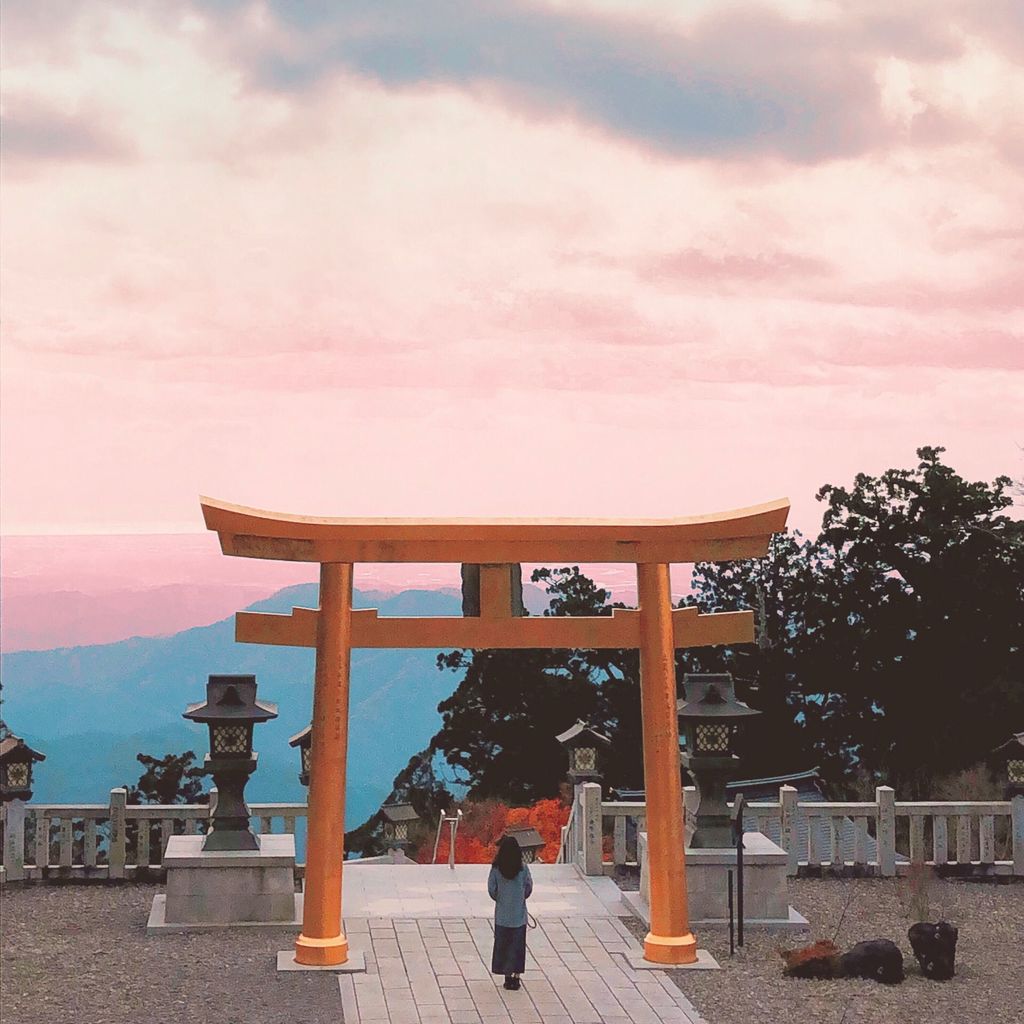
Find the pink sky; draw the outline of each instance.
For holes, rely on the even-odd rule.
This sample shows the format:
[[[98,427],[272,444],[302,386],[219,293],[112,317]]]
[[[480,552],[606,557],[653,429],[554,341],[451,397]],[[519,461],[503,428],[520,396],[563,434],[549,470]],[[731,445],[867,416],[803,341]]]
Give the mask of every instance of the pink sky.
[[[541,3],[396,0],[392,3],[6,3],[4,61],[2,532],[7,534],[201,531],[199,493],[277,510],[336,515],[676,516],[791,497],[795,525],[814,529],[818,486],[913,462],[917,445],[945,444],[951,463],[973,479],[1020,472],[1024,394],[1021,257],[1024,246],[1024,18],[1016,0],[853,0],[728,4],[679,0],[564,0]]]

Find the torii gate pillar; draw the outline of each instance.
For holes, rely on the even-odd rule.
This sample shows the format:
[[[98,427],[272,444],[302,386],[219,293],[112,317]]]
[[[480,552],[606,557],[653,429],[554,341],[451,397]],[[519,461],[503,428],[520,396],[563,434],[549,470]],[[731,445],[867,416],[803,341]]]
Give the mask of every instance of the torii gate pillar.
[[[650,887],[650,930],[644,942],[644,959],[663,964],[686,964],[696,962],[696,941],[689,928],[685,862],[681,852],[685,846],[682,785],[680,772],[675,659],[669,564],[643,563],[637,565],[640,618],[640,683],[642,710],[644,771],[648,829],[648,856]]]
[[[296,942],[296,962],[313,966],[339,965],[348,961],[348,943],[342,925],[342,864],[344,857],[344,820],[348,739],[352,614],[353,565],[348,563],[322,563],[320,569],[320,612],[317,619],[315,681],[313,703],[306,870],[306,888],[311,898],[304,901],[303,929]]]

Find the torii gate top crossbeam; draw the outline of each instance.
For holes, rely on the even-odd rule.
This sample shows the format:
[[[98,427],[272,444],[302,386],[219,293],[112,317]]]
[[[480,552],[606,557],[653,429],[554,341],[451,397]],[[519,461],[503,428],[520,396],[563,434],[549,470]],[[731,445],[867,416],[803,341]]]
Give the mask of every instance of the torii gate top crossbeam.
[[[585,562],[672,563],[742,559],[765,555],[771,534],[784,529],[790,506],[787,499],[721,513],[670,520],[624,520],[556,519],[547,520],[471,519],[323,518],[281,514],[235,505],[204,497],[200,499],[207,528],[218,533],[224,555],[294,561],[355,563],[398,562],[523,563],[581,561]]]

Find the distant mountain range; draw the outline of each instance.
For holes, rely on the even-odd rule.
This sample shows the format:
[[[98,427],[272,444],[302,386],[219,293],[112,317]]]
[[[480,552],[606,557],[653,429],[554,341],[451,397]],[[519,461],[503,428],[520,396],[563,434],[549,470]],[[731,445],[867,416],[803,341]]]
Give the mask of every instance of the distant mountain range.
[[[132,637],[165,637],[186,629],[213,624],[241,608],[274,595],[282,589],[317,580],[316,564],[224,557],[212,533],[159,535],[0,536],[0,643],[4,652],[53,650],[59,647],[109,644]],[[355,567],[357,589],[391,596],[406,590],[457,591],[460,579],[458,564],[361,563]],[[630,564],[580,565],[581,571],[612,592],[614,600],[635,602],[635,568]],[[673,594],[689,593],[689,567],[676,566]],[[530,580],[531,565],[523,565],[523,580]]]
[[[9,653],[3,656],[3,716],[13,730],[48,756],[36,769],[36,802],[105,803],[110,787],[136,782],[141,770],[134,757],[139,751],[157,756],[192,749],[201,761],[208,748],[207,731],[181,719],[186,704],[203,698],[209,673],[255,673],[261,698],[278,703],[279,718],[256,728],[254,745],[259,753],[259,767],[246,792],[252,801],[304,801],[307,793],[297,780],[298,758],[287,739],[310,722],[315,654],[310,650],[234,643],[234,617],[164,637],[136,638],[92,646]],[[413,753],[424,748],[441,723],[436,706],[453,692],[460,677],[436,668],[436,650],[361,650],[353,652],[346,827],[364,822],[391,790],[392,780]],[[356,591],[356,607],[378,607],[382,616],[461,615],[461,596],[453,590],[406,590],[394,595]],[[286,588],[250,606],[253,610],[285,612],[294,606],[317,607],[317,585],[304,584]],[[536,614],[546,605],[545,595],[536,586],[525,587],[527,605]]]

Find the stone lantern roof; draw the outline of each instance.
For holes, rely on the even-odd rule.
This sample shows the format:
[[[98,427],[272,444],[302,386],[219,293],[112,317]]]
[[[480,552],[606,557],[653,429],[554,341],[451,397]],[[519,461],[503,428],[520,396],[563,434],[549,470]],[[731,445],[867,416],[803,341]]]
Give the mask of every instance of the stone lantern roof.
[[[27,762],[44,761],[46,758],[44,754],[31,748],[22,738],[10,734],[0,741],[0,764],[16,762]]]
[[[1024,756],[1024,732],[1012,734],[1011,738],[993,750],[993,754],[1002,754],[1008,757],[1019,756]]]
[[[381,806],[381,814],[389,821],[393,823],[397,823],[418,820],[420,817],[411,804],[407,803],[398,803]]]
[[[579,718],[574,725],[564,732],[555,737],[556,741],[565,746],[569,747],[602,745],[611,746],[611,741],[609,737],[596,731],[587,723]]]
[[[684,676],[684,687],[685,697],[677,702],[677,711],[680,717],[686,719],[711,718],[720,719],[759,716],[761,712],[736,699],[733,678],[728,672],[715,674],[688,674]]]
[[[511,837],[515,838],[521,849],[531,850],[535,850],[539,849],[545,845],[545,841],[537,830],[533,827],[509,828],[506,834]]]
[[[211,675],[208,679],[206,700],[189,705],[183,717],[198,722],[225,720],[262,722],[278,717],[277,704],[256,699],[257,684],[255,675]]]
[[[288,742],[290,747],[305,746],[311,742],[312,726],[310,725],[291,737]]]

